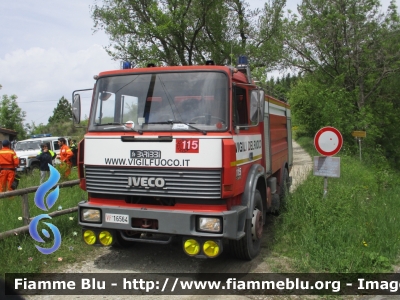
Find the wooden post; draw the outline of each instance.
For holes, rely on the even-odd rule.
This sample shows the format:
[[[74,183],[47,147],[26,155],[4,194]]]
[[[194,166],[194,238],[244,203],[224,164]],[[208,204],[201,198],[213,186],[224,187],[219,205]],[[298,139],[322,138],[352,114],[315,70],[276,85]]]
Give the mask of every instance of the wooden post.
[[[25,225],[29,225],[30,221],[29,208],[28,194],[23,194],[22,197],[22,206],[23,224]]]

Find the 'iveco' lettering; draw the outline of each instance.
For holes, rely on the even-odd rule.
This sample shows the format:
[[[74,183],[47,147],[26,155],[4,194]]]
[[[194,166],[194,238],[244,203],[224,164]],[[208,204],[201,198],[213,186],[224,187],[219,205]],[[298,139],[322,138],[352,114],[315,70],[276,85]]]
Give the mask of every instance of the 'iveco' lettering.
[[[131,186],[150,187],[156,187],[161,188],[165,186],[165,181],[163,178],[147,177],[128,177],[128,185]]]

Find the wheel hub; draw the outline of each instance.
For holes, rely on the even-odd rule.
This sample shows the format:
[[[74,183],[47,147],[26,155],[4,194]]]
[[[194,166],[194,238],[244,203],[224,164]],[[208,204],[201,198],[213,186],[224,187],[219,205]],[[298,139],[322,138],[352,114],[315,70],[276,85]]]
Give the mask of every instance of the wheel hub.
[[[255,208],[253,212],[252,225],[252,239],[256,241],[257,240],[261,239],[263,231],[263,218],[262,213],[259,209]]]

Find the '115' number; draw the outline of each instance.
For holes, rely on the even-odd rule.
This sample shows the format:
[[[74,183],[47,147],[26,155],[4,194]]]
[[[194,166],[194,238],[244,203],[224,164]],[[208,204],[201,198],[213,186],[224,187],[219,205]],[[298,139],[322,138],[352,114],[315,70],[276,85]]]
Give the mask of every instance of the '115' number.
[[[179,153],[199,153],[199,139],[177,139],[176,142],[176,152]]]

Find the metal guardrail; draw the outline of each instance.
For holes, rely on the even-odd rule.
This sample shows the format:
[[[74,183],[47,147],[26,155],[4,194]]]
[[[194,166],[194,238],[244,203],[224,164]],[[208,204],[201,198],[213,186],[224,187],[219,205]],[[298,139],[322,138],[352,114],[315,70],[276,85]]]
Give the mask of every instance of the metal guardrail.
[[[31,187],[13,191],[8,192],[0,193],[0,199],[8,198],[15,196],[22,196],[22,214],[23,222],[25,226],[14,229],[4,232],[0,232],[0,240],[10,236],[25,232],[29,230],[29,224],[32,219],[29,214],[29,207],[28,194],[31,193],[36,192],[39,186],[34,186],[36,187]],[[78,206],[58,211],[53,212],[48,214],[49,216],[54,217],[74,212],[78,210]],[[70,187],[80,184],[80,179],[76,180],[68,181],[60,183],[53,187],[53,190],[57,186],[60,188]]]

